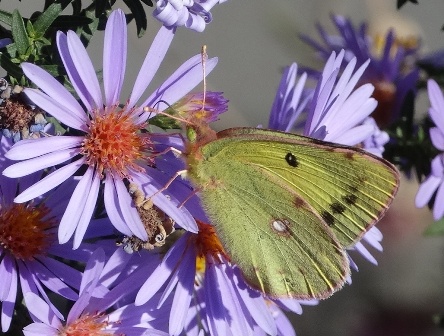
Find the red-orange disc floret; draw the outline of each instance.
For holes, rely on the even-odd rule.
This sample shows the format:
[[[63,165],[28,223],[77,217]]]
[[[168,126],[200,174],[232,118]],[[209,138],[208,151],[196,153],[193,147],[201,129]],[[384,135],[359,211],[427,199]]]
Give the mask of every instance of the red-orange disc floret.
[[[48,248],[54,241],[54,232],[52,229],[55,225],[55,219],[48,216],[50,209],[43,205],[36,207],[24,204],[13,204],[9,206],[3,207],[0,211],[0,246],[6,251],[11,254],[17,259],[28,261],[45,254]]]
[[[375,88],[372,97],[377,100],[378,104],[373,113],[372,112],[372,116],[375,120],[377,124],[380,128],[384,128],[389,125],[393,116],[394,111],[394,107],[396,95],[396,86],[391,82],[380,80],[382,81],[373,81],[372,83]]]
[[[59,335],[62,336],[106,336],[117,335],[113,332],[106,332],[105,328],[106,328],[109,322],[103,321],[103,314],[95,313],[97,314],[85,314],[81,316],[76,320],[71,323],[67,326],[60,330]]]
[[[95,113],[91,122],[88,133],[82,145],[82,154],[87,157],[87,164],[96,168],[103,179],[104,173],[108,173],[121,178],[128,178],[130,169],[143,172],[143,168],[138,165],[138,162],[143,159],[145,151],[150,149],[148,138],[139,131],[143,128],[143,124],[135,124],[130,112],[124,113],[122,109],[117,111],[111,111],[105,114]]]
[[[197,226],[198,224],[199,231],[195,240],[195,245],[197,249],[197,257],[207,260],[210,255],[213,261],[221,261],[220,256],[224,257],[226,261],[229,261],[229,258],[222,245],[217,235],[213,226],[209,224],[196,220]]]

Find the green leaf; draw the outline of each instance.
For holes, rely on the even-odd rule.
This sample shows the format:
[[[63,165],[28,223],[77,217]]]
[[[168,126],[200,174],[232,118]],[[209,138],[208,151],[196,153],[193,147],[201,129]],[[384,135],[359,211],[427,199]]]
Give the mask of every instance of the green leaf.
[[[89,44],[89,42],[93,35],[97,30],[99,25],[99,18],[96,18],[93,10],[87,10],[89,11],[85,11],[85,13],[86,17],[90,19],[91,21],[92,22],[87,25],[82,26],[76,29],[76,32],[80,37],[85,47]]]
[[[6,49],[10,57],[15,57],[15,56],[17,53],[17,51],[15,43],[12,43],[8,45],[7,44]]]
[[[40,67],[47,71],[49,73],[54,77],[56,77],[63,76],[65,73],[63,69],[58,65],[40,65]]]
[[[139,37],[143,36],[144,32],[146,31],[147,25],[147,19],[145,11],[142,5],[139,0],[123,0],[126,5],[128,6],[131,11],[131,12],[134,17],[136,24],[138,36]]]
[[[105,14],[107,9],[110,8],[111,5],[108,0],[96,0],[94,4],[95,6],[95,17],[99,18],[103,14]]]
[[[30,45],[29,41],[29,37],[26,31],[23,19],[17,9],[14,9],[12,16],[12,25],[11,30],[13,37],[13,39],[16,45],[19,55],[25,55]]]
[[[29,19],[26,23],[26,29],[27,33],[30,38],[34,38],[36,35],[36,33],[33,25]]]
[[[431,236],[443,235],[444,233],[444,219],[441,219],[441,220],[434,222],[424,231],[424,235]]]
[[[40,37],[44,35],[47,30],[63,10],[62,5],[59,3],[53,3],[40,15],[34,23],[34,27],[35,31],[37,37]]]
[[[0,22],[4,23],[9,26],[13,25],[12,24],[12,14],[8,12],[1,10],[0,11]]]
[[[81,13],[82,7],[81,0],[75,0],[71,3],[73,11],[73,15],[77,15]]]
[[[12,62],[9,56],[9,55],[0,52],[0,65],[8,74],[10,76],[16,79],[17,83],[23,75],[22,69],[21,69],[19,65]]]

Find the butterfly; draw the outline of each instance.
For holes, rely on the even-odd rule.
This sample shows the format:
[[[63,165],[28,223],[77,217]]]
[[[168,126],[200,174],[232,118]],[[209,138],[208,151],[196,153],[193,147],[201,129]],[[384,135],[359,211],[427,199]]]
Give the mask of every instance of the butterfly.
[[[357,148],[322,141],[298,135],[271,130],[254,128],[232,128],[216,133],[208,128],[187,127],[188,144],[183,156],[187,167],[186,176],[197,190],[203,207],[217,234],[233,263],[238,265],[245,279],[250,286],[273,298],[321,299],[326,298],[342,287],[350,273],[350,267],[346,249],[354,245],[387,211],[397,191],[399,183],[399,174],[395,167],[387,161]]]

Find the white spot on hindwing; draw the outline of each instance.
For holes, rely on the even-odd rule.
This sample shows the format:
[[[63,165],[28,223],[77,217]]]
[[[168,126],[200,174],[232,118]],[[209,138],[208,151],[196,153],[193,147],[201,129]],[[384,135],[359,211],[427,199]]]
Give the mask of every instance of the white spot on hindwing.
[[[283,218],[276,218],[271,220],[271,227],[273,231],[280,235],[286,236],[290,235],[290,232],[289,227],[290,223],[287,219]]]

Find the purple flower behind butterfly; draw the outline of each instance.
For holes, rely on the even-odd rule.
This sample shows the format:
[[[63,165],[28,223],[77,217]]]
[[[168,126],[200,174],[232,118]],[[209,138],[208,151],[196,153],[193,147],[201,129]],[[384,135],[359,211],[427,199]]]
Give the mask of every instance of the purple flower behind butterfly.
[[[321,25],[316,25],[322,39],[321,43],[305,35],[301,37],[305,42],[315,49],[318,56],[325,61],[329,58],[332,51],[339,53],[341,49],[345,50],[344,58],[348,62],[356,57],[357,67],[369,62],[359,81],[359,85],[370,83],[374,85],[375,89],[373,96],[379,103],[372,115],[379,127],[385,127],[399,118],[404,99],[409,91],[415,93],[418,79],[418,69],[414,64],[419,48],[417,43],[402,43],[393,30],[389,30],[384,38],[380,39],[371,37],[368,33],[366,23],[361,24],[358,28],[353,27],[351,20],[339,15],[332,15],[332,20],[335,25],[339,35],[328,34]],[[307,69],[310,75],[318,76],[319,72],[312,69]]]
[[[444,215],[444,96],[438,84],[433,80],[429,80],[427,83],[428,94],[430,102],[429,114],[435,126],[430,129],[430,138],[435,148],[441,151],[431,162],[431,172],[427,178],[422,182],[417,193],[415,201],[416,206],[421,208],[427,205],[431,200],[434,195],[435,197],[433,204],[433,216],[435,220],[441,219]]]
[[[154,17],[163,23],[167,27],[175,27],[182,26],[196,31],[201,32],[205,29],[206,25],[212,21],[212,17],[210,10],[217,4],[225,2],[227,0],[159,0],[155,2],[156,8],[153,13]]]
[[[335,51],[331,54],[318,80],[315,90],[305,88],[306,75],[304,72],[296,81],[297,66],[296,62],[285,71],[275,97],[270,115],[269,128],[287,131],[295,131],[303,127],[303,135],[323,140],[351,146],[360,145],[367,149],[366,144],[371,148],[377,147],[382,150],[378,152],[374,150],[372,151],[381,157],[385,138],[374,122],[369,121],[369,116],[377,106],[377,101],[371,97],[374,89],[373,85],[369,83],[356,87],[369,61],[358,67],[354,58],[348,62],[344,62],[345,51],[341,51],[336,57]],[[374,136],[377,140],[376,145],[370,141]],[[342,66],[344,70],[340,73]]]
[[[138,291],[135,301],[136,305],[148,304],[163,308],[172,299],[171,311],[169,315],[169,335],[182,335],[183,331],[188,335],[199,335],[203,331],[209,335],[295,335],[293,328],[282,310],[286,310],[301,314],[302,310],[301,303],[316,304],[316,299],[309,302],[290,299],[272,300],[260,292],[252,289],[245,283],[239,269],[235,264],[231,263],[212,226],[198,221],[199,231],[196,235],[189,232],[184,233],[168,252],[157,267],[148,278],[142,273],[128,279],[128,283],[138,283],[146,279]],[[153,297],[161,293],[160,300]]]

